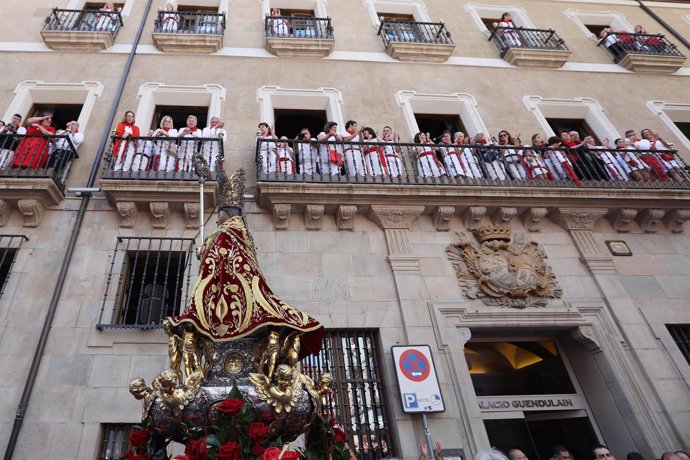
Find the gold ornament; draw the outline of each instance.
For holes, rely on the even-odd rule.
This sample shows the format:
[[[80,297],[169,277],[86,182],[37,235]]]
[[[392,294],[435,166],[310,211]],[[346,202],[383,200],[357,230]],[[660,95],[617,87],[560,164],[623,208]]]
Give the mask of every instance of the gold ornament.
[[[249,379],[254,385],[256,391],[259,398],[274,407],[275,411],[278,416],[289,413],[298,401],[301,395],[302,385],[299,374],[292,368],[284,363],[276,367],[275,378],[275,384],[272,383],[267,376],[259,373],[249,373]]]

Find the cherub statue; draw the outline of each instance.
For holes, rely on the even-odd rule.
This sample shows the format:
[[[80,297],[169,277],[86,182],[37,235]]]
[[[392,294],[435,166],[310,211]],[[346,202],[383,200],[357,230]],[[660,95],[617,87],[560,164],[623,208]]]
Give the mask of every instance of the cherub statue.
[[[257,393],[260,399],[265,401],[274,407],[275,411],[278,416],[289,413],[297,402],[301,394],[302,385],[300,379],[300,374],[296,372],[293,368],[286,364],[282,364],[277,366],[275,374],[275,384],[273,384],[266,375],[259,373],[250,373],[249,378],[254,385]]]
[[[181,369],[182,359],[182,338],[174,332],[168,319],[165,319],[162,324],[163,329],[169,338],[168,343],[169,363],[170,369],[176,373],[178,383],[183,383],[183,378]]]
[[[159,407],[177,418],[188,403],[193,400],[200,388],[202,376],[199,372],[194,372],[189,375],[182,386],[176,388],[175,381],[175,373],[170,369],[166,369],[156,378],[154,382],[156,401]]]
[[[255,366],[258,372],[264,374],[269,381],[272,379],[274,371],[276,367],[278,355],[280,350],[279,333],[278,331],[270,331],[264,343],[260,347],[256,354]],[[268,364],[268,369],[264,371],[266,364]]]
[[[324,403],[323,398],[326,394],[330,393],[332,387],[333,381],[331,374],[326,372],[322,374],[316,383],[308,376],[303,374],[299,374],[299,378],[302,383],[309,394],[315,408],[314,413],[317,414],[321,412],[321,408]]]
[[[143,378],[138,377],[132,380],[129,384],[129,392],[138,400],[144,400],[142,416],[142,420],[146,418],[155,398],[155,391],[151,386],[147,386]]]

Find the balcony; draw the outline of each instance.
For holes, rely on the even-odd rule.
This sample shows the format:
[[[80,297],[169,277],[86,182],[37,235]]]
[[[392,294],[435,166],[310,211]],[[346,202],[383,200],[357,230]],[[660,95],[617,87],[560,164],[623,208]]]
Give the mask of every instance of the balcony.
[[[326,57],[332,53],[334,46],[333,28],[331,24],[331,18],[300,17],[284,16],[267,16],[265,20],[266,42],[266,50],[272,54],[281,57]]]
[[[200,187],[199,178],[193,170],[192,159],[194,155],[199,154],[210,164],[210,181],[204,181],[204,208],[208,210],[216,207],[218,187],[216,180],[217,172],[221,170],[224,158],[223,140],[218,138],[187,138],[131,137],[127,138],[112,136],[109,148],[105,154],[102,163],[103,170],[100,182],[101,188],[108,201],[117,209],[121,217],[120,226],[124,228],[130,228],[134,226],[139,210],[149,210],[153,228],[166,228],[170,212],[183,212],[187,228],[197,228],[199,217]]]
[[[560,68],[566,63],[571,53],[561,38],[556,35],[555,30],[495,27],[488,40],[494,42],[499,49],[501,57],[512,65],[523,67],[554,68]]]
[[[257,203],[272,212],[276,228],[286,228],[290,214],[304,212],[307,229],[317,229],[324,214],[335,214],[339,229],[352,225],[354,213],[366,213],[374,205],[417,206],[434,215],[439,228],[443,228],[455,212],[471,212],[473,216],[488,214],[505,221],[521,214],[530,228],[538,228],[538,222],[556,207],[589,208],[605,208],[612,219],[629,216],[645,218],[646,231],[663,218],[677,229],[679,220],[690,218],[690,176],[682,159],[673,150],[648,152],[599,148],[583,149],[536,149],[510,146],[409,144],[403,143],[328,143],[291,141],[287,147],[279,145],[274,139],[264,139],[257,142]],[[623,221],[617,228],[624,229]]]
[[[383,19],[377,32],[382,38],[387,54],[392,57],[401,61],[424,62],[445,62],[452,53],[455,47],[452,41],[450,32],[445,27],[444,23],[428,23],[412,21],[406,21]]]
[[[64,198],[65,182],[71,168],[72,161],[78,157],[76,149],[67,135],[30,135],[0,134],[0,226],[6,225],[11,209],[17,208],[24,216],[24,226],[35,227],[39,225],[46,208],[59,204]]]
[[[45,20],[45,24],[41,32],[44,42],[49,48],[59,51],[102,51],[112,46],[119,30],[124,25],[119,11],[90,10],[73,10],[53,8],[52,12]]]
[[[614,62],[630,71],[642,73],[663,74],[672,73],[680,69],[687,58],[678,50],[676,45],[668,40],[663,34],[645,34],[625,33],[609,31],[599,42],[598,46],[603,45],[614,58]]]
[[[153,42],[157,49],[169,53],[203,53],[208,54],[219,51],[223,46],[223,38],[226,25],[226,13],[194,12],[177,12],[159,11],[154,25]]]

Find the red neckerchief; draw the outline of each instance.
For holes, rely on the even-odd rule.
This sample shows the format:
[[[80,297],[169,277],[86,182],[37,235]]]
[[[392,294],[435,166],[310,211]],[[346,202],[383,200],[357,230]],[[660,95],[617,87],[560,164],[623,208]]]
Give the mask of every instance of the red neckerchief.
[[[570,140],[572,141],[562,141],[561,143],[567,146],[568,147],[573,147],[577,145],[574,141]]]
[[[73,132],[74,134],[78,133],[78,129],[75,129]]]
[[[483,145],[485,145],[489,142],[485,139],[483,139],[479,142]]]
[[[354,135],[354,130],[347,129],[346,131],[351,135]]]
[[[193,132],[196,132],[198,128],[196,127],[190,128],[188,127],[189,130]]]
[[[170,129],[171,128],[163,128],[161,129],[167,133]]]

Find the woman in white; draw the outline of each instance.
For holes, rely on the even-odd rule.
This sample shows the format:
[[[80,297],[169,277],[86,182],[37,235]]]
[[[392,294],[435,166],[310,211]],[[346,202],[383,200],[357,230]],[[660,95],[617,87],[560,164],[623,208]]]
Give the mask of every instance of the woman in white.
[[[172,1],[168,1],[165,5],[165,11],[161,15],[161,32],[166,33],[173,33],[177,32],[178,28],[179,18],[179,13],[177,13],[175,5]]]
[[[515,180],[527,180],[529,177],[523,161],[523,152],[520,148],[522,145],[519,137],[513,138],[508,131],[503,130],[498,133],[498,144],[505,147],[501,149],[506,168],[509,175]]]
[[[227,136],[226,130],[224,128],[224,122],[215,116],[210,119],[210,125],[202,130],[202,140],[201,152],[204,158],[209,165],[210,171],[216,171],[216,164],[218,156],[220,152],[220,148]],[[214,139],[218,139],[218,141],[212,140]]]
[[[337,144],[330,144],[325,142],[343,141],[342,136],[337,133],[338,124],[331,121],[326,124],[323,131],[316,138],[320,141],[319,148],[319,159],[318,163],[321,175],[338,175],[343,162],[342,158],[341,145]]]
[[[502,39],[507,46],[508,47],[521,47],[521,41],[518,35],[517,31],[507,30],[515,28],[515,27],[512,21],[511,14],[508,12],[504,12],[498,25],[499,28],[502,28],[500,32],[499,32]]]
[[[276,152],[277,172],[282,174],[291,175],[295,173],[295,163],[293,159],[294,151],[287,143],[288,138],[283,135],[277,145]]]
[[[415,146],[414,149],[417,155],[418,174],[423,177],[439,177],[447,174],[443,166],[437,158],[432,146],[433,144],[427,134],[419,132],[414,137],[414,143],[419,145]]]
[[[113,167],[113,171],[129,170],[136,151],[136,146],[140,132],[139,128],[135,123],[135,114],[131,111],[127,111],[121,122],[118,125],[115,132],[115,136],[122,138],[115,141],[113,149],[113,153],[115,161]],[[130,137],[135,139],[130,141]]]
[[[177,130],[173,126],[173,119],[169,116],[164,116],[161,121],[159,129],[153,132],[151,136],[162,139],[154,142],[154,151],[157,162],[156,171],[174,172],[176,168],[178,147],[176,141],[178,134]]]
[[[136,150],[131,166],[131,171],[136,172],[140,171],[144,172],[147,171],[151,163],[154,147],[154,140],[150,139],[153,135],[155,131],[151,130],[146,134],[149,139],[141,138],[138,143]]]
[[[297,138],[297,140],[302,142],[296,143],[297,152],[299,164],[299,170],[301,174],[306,174],[311,175],[317,173],[317,155],[316,140],[311,137],[311,133],[307,128],[303,128]]]
[[[456,148],[451,145],[451,132],[447,130],[443,132],[440,145],[442,146],[440,150],[441,150],[446,171],[449,177],[466,177],[465,169],[461,163],[460,157]]]
[[[265,174],[269,172],[275,172],[276,148],[276,143],[272,140],[276,138],[267,122],[261,122],[258,126],[257,138],[259,139],[259,159],[261,172]]]
[[[286,19],[282,18],[280,9],[274,7],[271,11],[272,30],[274,35],[281,37],[285,37],[289,36],[289,28]]]
[[[383,148],[378,145],[371,145],[369,146],[365,146],[365,166],[367,174],[373,176],[388,176],[389,173]],[[365,127],[362,131],[362,135],[365,143],[377,144],[379,142],[373,129],[369,127]]]
[[[460,150],[460,161],[465,173],[465,177],[472,179],[479,179],[483,178],[478,158],[470,147],[466,147]],[[456,132],[454,139],[454,143],[457,145],[463,145],[471,139],[465,136],[463,132]]]
[[[651,181],[651,175],[649,171],[650,167],[644,162],[638,158],[635,149],[627,138],[619,138],[614,141],[618,150],[618,162],[628,175],[631,178],[637,181]]]
[[[106,2],[105,4],[99,11],[95,16],[95,30],[98,32],[111,32],[112,30],[113,13],[115,9],[113,2]]]
[[[193,140],[181,140],[178,147],[177,154],[178,163],[177,168],[178,171],[187,172],[192,172],[192,159],[196,151],[198,143],[198,139],[202,137],[202,130],[198,129],[197,124],[198,121],[196,116],[190,115],[187,119],[187,126],[179,131],[178,138],[183,139],[195,139]]]
[[[73,159],[74,155],[67,138],[60,138],[55,141],[54,150],[51,154],[47,167],[56,167],[63,168],[65,163]],[[73,120],[66,124],[66,129],[57,131],[55,135],[65,135],[70,139],[75,152],[84,141],[84,137],[83,133],[79,132],[79,123]]]
[[[383,126],[381,142],[390,144],[392,145],[384,145],[383,149],[387,164],[388,171],[391,177],[397,177],[403,175],[403,166],[401,156],[401,150],[399,146],[394,146],[396,136],[394,135],[391,126]],[[397,142],[399,143],[399,138]]]
[[[672,150],[674,146],[661,138],[658,133],[653,132],[649,129],[643,129],[641,132],[642,137],[650,143],[650,150],[655,150],[657,156],[665,169],[665,173],[677,181],[683,181],[683,178],[680,173],[683,169],[683,168],[676,158],[674,157],[672,152],[665,152],[665,150]]]
[[[346,170],[349,176],[357,176],[364,177],[366,172],[364,157],[360,143],[362,142],[362,135],[363,128],[358,129],[357,121],[349,120],[346,124],[346,132],[341,132],[340,135],[343,141],[351,141],[354,143],[348,143],[343,145],[343,148],[345,156],[344,160],[346,166]]]

